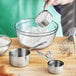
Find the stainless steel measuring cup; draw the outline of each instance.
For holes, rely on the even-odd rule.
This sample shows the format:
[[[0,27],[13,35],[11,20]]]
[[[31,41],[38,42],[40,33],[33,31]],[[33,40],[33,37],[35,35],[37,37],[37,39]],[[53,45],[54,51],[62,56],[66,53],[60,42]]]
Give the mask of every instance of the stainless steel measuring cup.
[[[46,6],[46,4],[47,4],[49,0],[47,0],[44,5],[43,10],[44,11],[41,11],[38,15],[35,20],[37,24],[38,24],[42,27],[46,27],[48,25],[50,25],[48,24],[52,21],[53,17],[51,13],[47,10],[45,10]]]
[[[49,51],[48,50],[48,55],[46,55],[40,51],[37,51],[37,53],[49,61],[48,62],[47,65],[48,63],[48,69],[49,73],[58,74],[63,72],[64,62],[59,60],[55,60],[51,52]]]
[[[27,66],[30,62],[30,50],[34,49],[39,46],[44,44],[45,43],[47,42],[43,42],[41,43],[40,43],[33,47],[29,49],[21,48],[17,48],[9,52],[9,61],[12,66],[19,67]]]
[[[9,52],[9,61],[12,66],[19,67],[27,66],[29,64],[30,60],[30,51],[26,49],[22,48],[19,48],[15,49]]]
[[[55,74],[59,74],[63,72],[64,64],[64,62],[59,60],[55,60],[51,61],[48,61],[47,65],[48,63],[48,72]]]

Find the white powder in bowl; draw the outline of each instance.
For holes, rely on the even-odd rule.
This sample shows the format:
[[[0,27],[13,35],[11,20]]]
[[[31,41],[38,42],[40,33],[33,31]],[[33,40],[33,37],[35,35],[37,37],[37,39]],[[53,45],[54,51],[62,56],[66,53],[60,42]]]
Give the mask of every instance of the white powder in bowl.
[[[9,45],[7,44],[9,44],[9,40],[8,40],[4,38],[0,38],[0,55],[1,55],[8,49]]]
[[[54,37],[54,34],[51,35],[46,35],[46,36],[39,36],[42,33],[45,34],[45,32],[49,32],[49,30],[44,28],[44,29],[40,27],[33,27],[33,28],[31,28],[31,30],[29,29],[28,31],[32,33],[36,33],[31,36],[28,36],[26,34],[24,35],[18,32],[17,32],[18,37],[21,44],[28,47],[33,47],[38,44],[42,42],[45,42],[46,41],[46,43],[38,47],[37,48],[41,49],[41,48],[44,48],[51,44],[52,42]],[[26,30],[25,30],[26,31]],[[37,34],[36,34],[37,33]]]

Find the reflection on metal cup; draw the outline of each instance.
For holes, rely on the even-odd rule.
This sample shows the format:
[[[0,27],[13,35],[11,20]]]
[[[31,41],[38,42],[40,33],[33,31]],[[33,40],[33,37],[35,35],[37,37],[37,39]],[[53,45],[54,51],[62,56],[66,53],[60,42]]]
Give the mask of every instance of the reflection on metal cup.
[[[30,51],[26,49],[22,48],[19,48],[15,49],[9,52],[9,61],[12,66],[19,67],[27,66],[29,64],[30,60]]]
[[[53,61],[49,61],[48,64],[48,71],[51,73],[55,74],[59,74],[63,72],[63,70],[64,62],[59,60],[51,60]]]

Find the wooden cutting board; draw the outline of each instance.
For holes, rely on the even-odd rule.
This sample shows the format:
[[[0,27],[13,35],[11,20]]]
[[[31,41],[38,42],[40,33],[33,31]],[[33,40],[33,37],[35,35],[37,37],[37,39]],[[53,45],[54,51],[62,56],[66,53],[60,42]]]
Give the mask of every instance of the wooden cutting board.
[[[54,56],[55,58],[56,59],[64,61],[65,65],[64,66],[64,72],[61,74],[55,75],[48,73],[47,66],[48,68],[47,63],[48,61],[44,59],[44,58],[37,54],[35,50],[31,51],[30,62],[30,64],[28,66],[20,68],[12,67],[9,63],[9,56],[8,55],[9,51],[13,49],[22,47],[18,41],[18,39],[16,38],[12,38],[12,43],[9,49],[5,55],[1,57],[0,58],[0,64],[3,65],[3,64],[8,66],[9,67],[11,72],[16,74],[18,76],[76,76],[76,54],[74,53],[73,55],[69,56],[65,55],[61,53],[60,49],[59,49],[62,42],[66,37],[56,37],[52,45],[45,49],[41,50],[43,53],[46,53],[46,51],[50,50]]]

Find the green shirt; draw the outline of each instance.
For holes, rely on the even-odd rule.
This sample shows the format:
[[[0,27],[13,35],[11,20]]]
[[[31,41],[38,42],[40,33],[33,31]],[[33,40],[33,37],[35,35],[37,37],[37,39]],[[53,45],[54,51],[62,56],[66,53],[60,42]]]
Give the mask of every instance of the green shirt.
[[[14,26],[16,23],[17,22],[20,20],[29,18],[33,18],[37,17],[37,16],[43,9],[44,4],[44,0],[0,0],[0,32],[1,34],[5,34],[11,37],[16,37],[16,32]],[[55,10],[53,6],[51,6],[47,8],[53,16],[53,20],[58,23],[59,29],[58,27],[57,36],[62,36],[63,35],[62,32],[61,19],[61,15]]]

